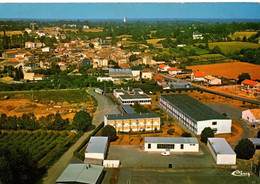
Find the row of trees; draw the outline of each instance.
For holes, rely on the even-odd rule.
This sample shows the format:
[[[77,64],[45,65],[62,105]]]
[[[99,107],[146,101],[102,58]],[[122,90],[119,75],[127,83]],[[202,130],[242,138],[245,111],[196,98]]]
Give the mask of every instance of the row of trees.
[[[79,111],[74,116],[72,125],[70,125],[68,117],[67,119],[63,119],[59,113],[54,114],[50,114],[46,116],[43,116],[38,119],[36,117],[33,113],[24,113],[21,117],[13,116],[8,116],[5,114],[1,114],[0,119],[0,129],[9,130],[35,130],[39,129],[56,130],[62,130],[77,129],[80,131],[86,131],[89,126],[91,125],[92,121],[92,119],[90,115],[85,111]]]

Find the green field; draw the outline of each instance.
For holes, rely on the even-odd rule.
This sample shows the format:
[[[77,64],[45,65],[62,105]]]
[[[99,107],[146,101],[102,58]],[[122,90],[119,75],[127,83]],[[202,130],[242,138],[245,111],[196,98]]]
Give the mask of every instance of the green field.
[[[221,49],[225,54],[229,53],[233,53],[237,51],[239,51],[244,48],[246,49],[247,48],[259,48],[260,46],[259,44],[252,43],[246,42],[216,42],[212,43],[209,43],[209,48],[212,49],[216,46],[219,46]]]
[[[209,59],[216,58],[225,58],[223,55],[219,54],[203,54],[205,55],[200,55],[201,58]]]
[[[242,39],[245,35],[247,39],[248,38],[253,35],[257,33],[258,32],[236,32],[232,35],[228,35],[232,38],[231,39],[235,40],[237,37],[241,38],[241,41]]]
[[[37,162],[39,168],[43,167],[48,168],[79,138],[81,134],[65,133],[49,131],[39,131],[29,132],[15,131],[17,132],[5,133],[0,134],[0,147],[6,148],[10,150],[18,148],[24,150],[29,150],[29,155],[32,157],[33,161]]]
[[[90,95],[84,91],[78,90],[50,90],[48,91],[30,91],[10,92],[0,92],[0,99],[3,100],[4,96],[7,96],[14,99],[22,99],[26,98],[27,99],[36,100],[40,103],[49,103],[50,101],[59,102],[66,102],[64,101],[71,103],[79,103],[92,100]]]

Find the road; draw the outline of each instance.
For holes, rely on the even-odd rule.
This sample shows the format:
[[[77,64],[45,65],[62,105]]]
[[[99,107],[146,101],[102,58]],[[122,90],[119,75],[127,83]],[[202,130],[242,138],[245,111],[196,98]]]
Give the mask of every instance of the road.
[[[69,148],[67,152],[65,152],[59,160],[52,166],[38,183],[39,184],[55,184],[57,179],[68,165],[68,164],[73,163],[79,163],[80,161],[76,159],[73,155],[73,153],[87,137],[88,137],[91,133],[94,130],[87,132],[73,145]],[[102,95],[97,94],[95,93],[93,88],[92,88],[87,91],[87,92],[93,96],[94,96],[98,103],[98,106],[96,111],[93,116],[93,120],[92,124],[96,126],[103,122],[105,114],[109,114],[120,113],[116,105],[108,98]]]

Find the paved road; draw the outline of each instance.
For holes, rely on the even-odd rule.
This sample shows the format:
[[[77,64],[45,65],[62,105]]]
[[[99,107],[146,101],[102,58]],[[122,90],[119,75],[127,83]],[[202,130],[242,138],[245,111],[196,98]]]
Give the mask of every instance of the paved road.
[[[92,131],[89,131],[84,134],[75,144],[70,147],[68,151],[64,153],[62,157],[52,166],[38,183],[41,184],[55,184],[56,181],[61,174],[68,165],[68,164],[72,163],[76,163],[81,162],[74,157],[73,158],[73,153],[80,145],[89,135]],[[116,105],[108,98],[102,95],[97,94],[95,93],[93,88],[92,88],[88,90],[88,93],[95,97],[98,102],[98,106],[96,112],[94,113],[93,120],[92,125],[93,123],[96,127],[97,126],[104,121],[104,115],[107,114],[120,113]]]

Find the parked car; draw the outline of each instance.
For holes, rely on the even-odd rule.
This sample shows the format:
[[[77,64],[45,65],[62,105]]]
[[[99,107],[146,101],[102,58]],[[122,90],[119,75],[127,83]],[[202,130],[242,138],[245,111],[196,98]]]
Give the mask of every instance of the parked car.
[[[170,155],[170,151],[164,151],[166,152],[162,152],[161,155],[162,156],[169,156]]]

